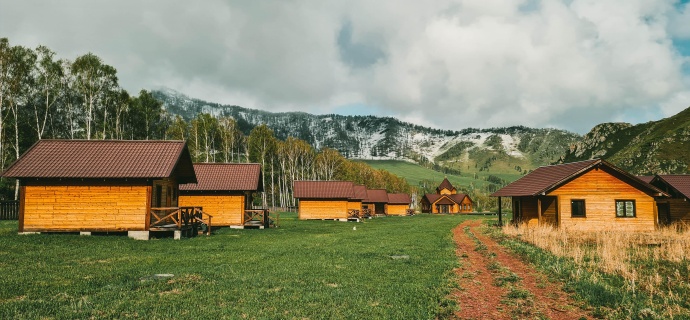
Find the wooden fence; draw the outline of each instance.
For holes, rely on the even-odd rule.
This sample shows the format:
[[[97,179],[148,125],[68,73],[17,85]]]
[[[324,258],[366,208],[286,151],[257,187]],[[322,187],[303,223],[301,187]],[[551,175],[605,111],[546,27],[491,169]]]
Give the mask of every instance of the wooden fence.
[[[0,201],[0,220],[18,220],[19,212],[19,201]]]

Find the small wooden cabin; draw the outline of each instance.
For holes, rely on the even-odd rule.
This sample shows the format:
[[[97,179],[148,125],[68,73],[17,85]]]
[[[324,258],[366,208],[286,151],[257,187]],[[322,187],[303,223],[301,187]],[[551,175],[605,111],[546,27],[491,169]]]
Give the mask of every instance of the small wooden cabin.
[[[388,201],[385,209],[387,215],[395,215],[399,216],[408,215],[410,207],[412,202],[409,194],[403,193],[387,193]]]
[[[681,174],[679,175],[656,175],[649,180],[652,185],[667,193],[670,197],[657,199],[658,217],[658,223],[663,226],[673,223],[690,223],[690,175]]]
[[[151,221],[151,207],[178,207],[178,183],[197,182],[189,151],[184,141],[127,141],[105,140],[39,140],[3,173],[2,177],[19,179],[20,193],[19,232],[104,232],[127,231],[146,232],[142,237],[148,238]]]
[[[364,208],[368,209],[374,215],[386,215],[386,206],[388,202],[388,192],[384,189],[367,189],[367,198],[362,201]]]
[[[436,189],[436,194],[427,194],[421,198],[421,202],[422,212],[427,213],[449,213],[453,214],[458,213],[469,213],[474,211],[473,202],[468,195],[461,193],[457,193],[457,189],[449,182],[447,178],[446,177]]]
[[[667,197],[662,191],[604,160],[597,159],[585,161],[541,167],[508,185],[491,195],[499,198],[499,209],[502,197],[512,197],[513,222],[526,224],[532,226],[547,224],[571,230],[608,230],[631,231],[652,231],[657,225],[657,210],[654,198]]]
[[[294,197],[298,200],[298,217],[300,220],[315,219],[327,219],[346,220],[350,218],[348,214],[348,206],[349,200],[355,198],[354,183],[347,181],[294,181],[293,190]]]
[[[245,210],[251,209],[253,193],[263,190],[260,164],[216,163],[195,163],[194,168],[198,182],[180,185],[180,191],[179,200],[180,206],[202,206],[203,211],[211,215],[214,226],[245,226]]]

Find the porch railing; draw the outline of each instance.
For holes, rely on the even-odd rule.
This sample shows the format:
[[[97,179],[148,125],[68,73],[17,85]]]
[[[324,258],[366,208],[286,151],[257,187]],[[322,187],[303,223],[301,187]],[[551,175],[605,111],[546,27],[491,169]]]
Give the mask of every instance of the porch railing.
[[[353,218],[359,218],[363,217],[360,215],[362,214],[360,210],[356,209],[349,209],[348,212],[348,219]]]
[[[242,223],[245,226],[263,226],[264,228],[277,227],[279,223],[279,213],[272,213],[267,209],[253,209],[249,210],[245,210],[244,213]]]
[[[19,201],[0,201],[0,220],[18,220],[19,205]]]
[[[177,230],[190,229],[196,230],[203,229],[201,225],[205,225],[205,233],[210,236],[211,228],[212,215],[203,212],[202,207],[155,207],[151,209],[150,229],[173,229]]]

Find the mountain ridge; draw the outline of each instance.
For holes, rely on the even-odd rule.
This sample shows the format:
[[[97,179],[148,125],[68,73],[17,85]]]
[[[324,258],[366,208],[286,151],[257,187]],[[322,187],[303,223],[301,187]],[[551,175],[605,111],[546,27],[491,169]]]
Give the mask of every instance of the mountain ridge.
[[[207,113],[217,117],[225,116],[234,118],[245,135],[255,126],[265,122],[280,140],[291,136],[304,140],[318,149],[325,147],[336,149],[347,158],[370,160],[404,160],[428,165],[432,164],[441,165],[459,170],[480,171],[501,167],[503,171],[521,172],[557,161],[570,145],[580,139],[580,135],[560,129],[538,129],[521,126],[482,129],[476,128],[466,128],[459,130],[436,129],[405,122],[393,117],[366,116],[330,114],[316,115],[304,112],[272,112],[210,102],[192,98],[171,89],[152,90],[153,96],[160,100],[168,113],[179,116],[188,121],[200,113]]]
[[[596,126],[579,141],[570,146],[568,150],[559,162],[570,162],[598,158],[605,159],[634,174],[641,175],[690,173],[690,107],[675,115],[658,120],[634,125],[627,123],[603,123]]]

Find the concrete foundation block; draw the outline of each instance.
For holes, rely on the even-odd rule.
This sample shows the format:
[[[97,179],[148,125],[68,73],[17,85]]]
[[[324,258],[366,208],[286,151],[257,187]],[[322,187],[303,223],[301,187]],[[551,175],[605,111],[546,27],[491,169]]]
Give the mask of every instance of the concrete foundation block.
[[[18,232],[18,235],[32,235],[41,234],[41,232]]]
[[[149,231],[128,231],[128,237],[137,240],[149,240]]]
[[[180,240],[182,236],[182,231],[180,230],[175,230],[174,233],[174,239],[176,240]]]
[[[80,236],[91,236],[91,232],[82,232],[84,231],[80,232]]]

